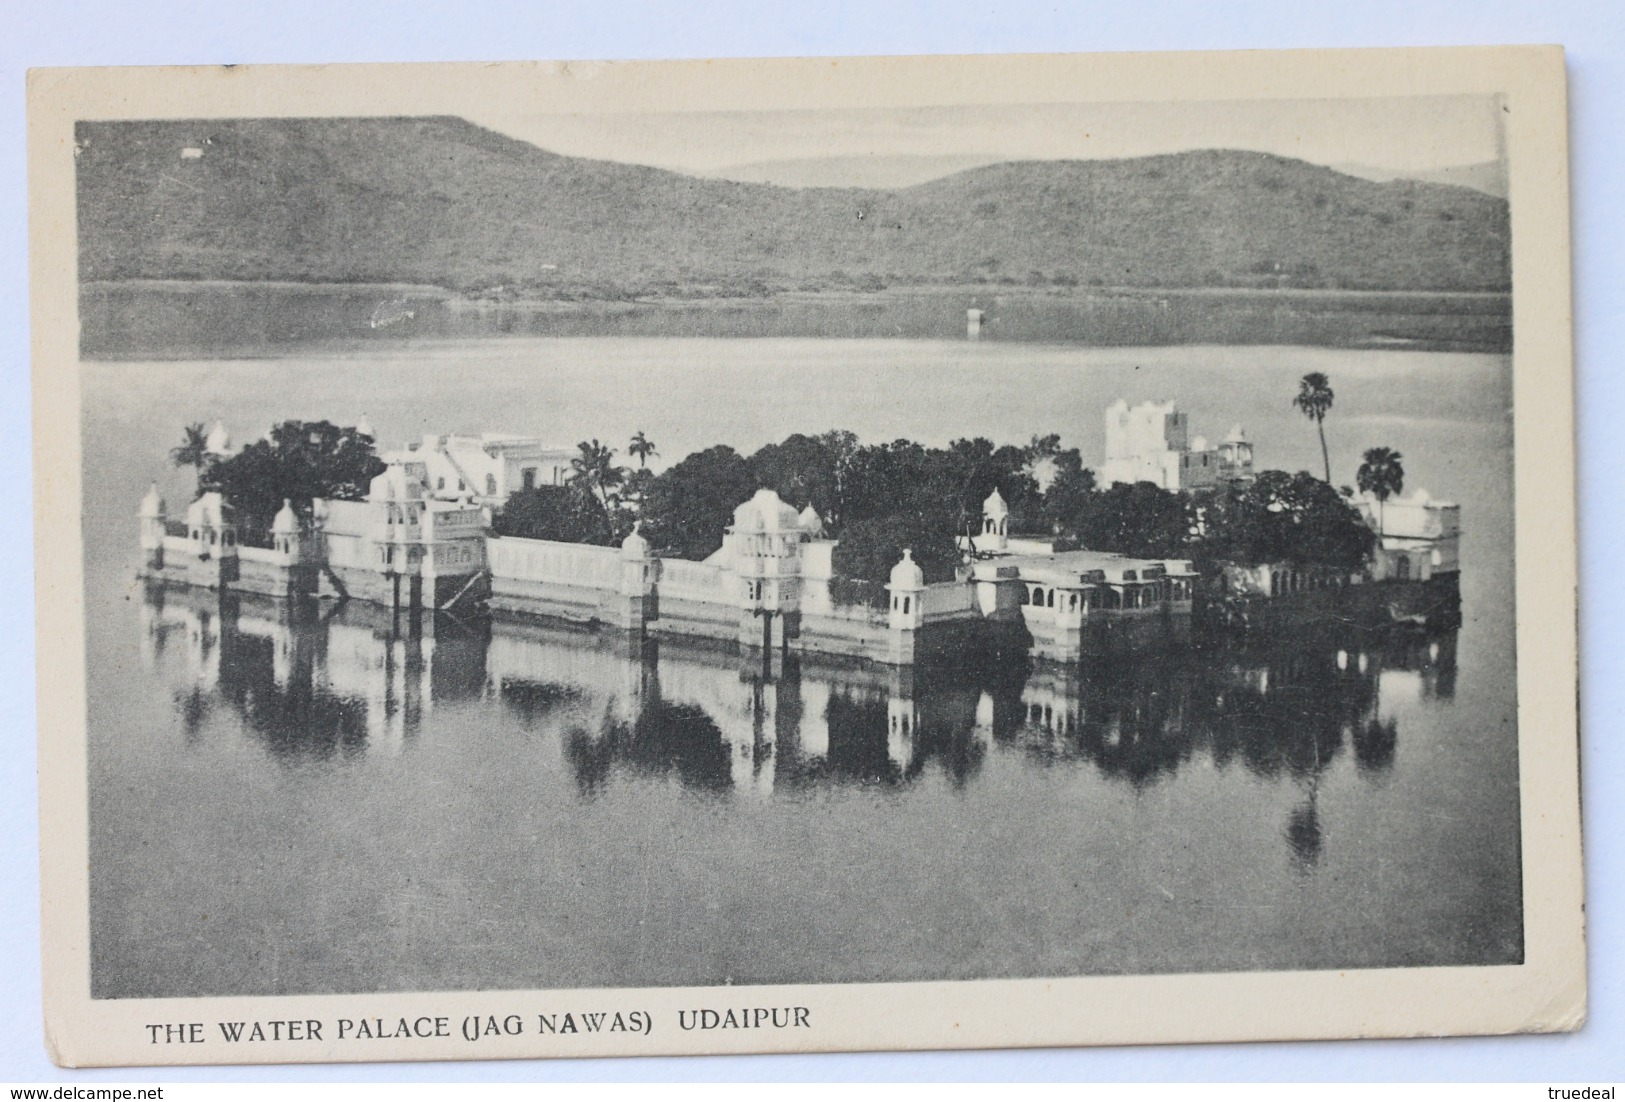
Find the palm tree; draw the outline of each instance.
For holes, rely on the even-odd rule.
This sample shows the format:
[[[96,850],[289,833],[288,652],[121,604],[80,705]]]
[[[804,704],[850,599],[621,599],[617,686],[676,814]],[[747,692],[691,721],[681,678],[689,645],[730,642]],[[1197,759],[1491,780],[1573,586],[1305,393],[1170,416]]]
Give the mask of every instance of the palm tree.
[[[175,468],[193,466],[197,473],[197,484],[200,492],[203,486],[205,470],[211,463],[208,447],[205,427],[201,422],[185,426],[184,431],[183,442],[169,452]]]
[[[1325,414],[1332,408],[1334,395],[1327,376],[1320,372],[1310,372],[1302,377],[1299,391],[1292,404],[1317,424],[1322,451],[1326,483],[1331,483],[1329,460],[1323,425]]]
[[[569,482],[596,498],[608,512],[612,491],[622,485],[626,478],[626,470],[613,463],[615,450],[601,443],[596,438],[589,442],[583,441],[578,444],[579,454],[571,460],[572,473],[569,477]]]
[[[1387,499],[1402,492],[1404,484],[1404,473],[1401,454],[1387,447],[1375,447],[1364,452],[1363,461],[1357,472],[1357,484],[1361,491],[1371,493],[1379,501],[1379,539],[1383,534],[1383,510]]]
[[[639,430],[632,438],[628,450],[629,454],[638,458],[640,470],[646,468],[648,458],[658,454],[654,443],[648,439],[643,431]]]

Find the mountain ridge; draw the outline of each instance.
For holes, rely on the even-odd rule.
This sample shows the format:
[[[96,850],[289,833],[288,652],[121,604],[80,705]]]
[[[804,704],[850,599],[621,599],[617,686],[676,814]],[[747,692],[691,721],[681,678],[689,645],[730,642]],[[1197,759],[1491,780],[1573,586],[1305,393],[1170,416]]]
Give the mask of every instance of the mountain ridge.
[[[1316,287],[1383,290],[1505,290],[1511,283],[1506,202],[1467,188],[1409,180],[1371,181],[1275,154],[1205,149],[1122,160],[997,162],[895,189],[782,186],[686,175],[666,169],[564,156],[450,116],[414,118],[181,120],[79,123],[76,136],[81,277],[86,280],[191,279],[427,283],[472,293],[496,287],[540,297],[613,298],[685,294],[756,294],[796,290],[870,290],[899,285]]]

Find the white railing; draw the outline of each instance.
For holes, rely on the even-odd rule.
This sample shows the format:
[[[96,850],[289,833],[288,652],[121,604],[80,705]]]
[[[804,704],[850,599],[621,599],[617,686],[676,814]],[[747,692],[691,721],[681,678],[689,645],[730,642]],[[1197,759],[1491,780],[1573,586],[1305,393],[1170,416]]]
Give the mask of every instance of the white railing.
[[[487,541],[490,570],[494,578],[536,582],[550,582],[588,588],[617,589],[620,575],[619,549],[606,547],[505,537]]]
[[[737,580],[732,570],[722,566],[671,559],[661,561],[661,575],[658,589],[662,597],[716,603],[738,603],[742,593],[735,588]]]

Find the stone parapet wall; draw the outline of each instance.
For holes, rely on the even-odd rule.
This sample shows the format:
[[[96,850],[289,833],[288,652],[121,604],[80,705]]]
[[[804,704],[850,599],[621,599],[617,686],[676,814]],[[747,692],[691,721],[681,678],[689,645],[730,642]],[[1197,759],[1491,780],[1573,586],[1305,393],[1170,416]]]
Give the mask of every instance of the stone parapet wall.
[[[689,562],[684,560],[668,559],[662,560],[659,588],[663,601],[675,599],[688,602],[728,604],[737,609],[740,597],[737,577],[733,571],[721,565]]]
[[[616,590],[560,581],[523,579],[512,576],[493,573],[490,582],[489,603],[493,609],[577,621],[612,620]]]
[[[698,601],[671,596],[662,589],[659,604],[659,618],[649,625],[650,632],[659,635],[713,639],[734,642],[738,639],[741,611],[737,605],[724,605],[716,602]]]
[[[828,616],[802,613],[799,635],[790,644],[797,651],[861,658],[881,662],[888,661],[891,644],[891,634],[885,613],[875,612],[873,616]],[[866,613],[871,610],[858,609]]]
[[[487,540],[487,562],[495,583],[499,578],[521,582],[554,583],[578,587],[617,590],[620,578],[620,550],[615,548],[505,537],[492,537]]]
[[[258,549],[243,548],[239,558],[238,578],[231,587],[235,590],[272,596],[287,596],[315,592],[315,571],[296,562],[290,563],[282,554]],[[250,556],[249,551],[257,552]]]

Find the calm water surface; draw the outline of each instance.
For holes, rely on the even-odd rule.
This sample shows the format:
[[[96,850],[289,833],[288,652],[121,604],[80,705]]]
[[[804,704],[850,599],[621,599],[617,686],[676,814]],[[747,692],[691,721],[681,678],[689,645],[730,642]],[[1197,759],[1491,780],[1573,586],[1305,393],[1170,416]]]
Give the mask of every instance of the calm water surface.
[[[941,342],[627,340],[447,342],[404,353],[329,358],[85,365],[87,603],[89,607],[92,980],[97,997],[127,997],[509,987],[841,981],[1514,962],[1522,952],[1512,625],[1510,368],[1506,356],[1265,348],[1092,349]],[[283,417],[369,418],[387,443],[426,431],[526,430],[563,443],[647,431],[668,461],[718,441],[746,450],[793,432],[848,426],[867,439],[1026,438],[1053,430],[1098,463],[1103,407],[1116,398],[1173,397],[1210,438],[1244,421],[1265,467],[1319,467],[1314,429],[1288,407],[1299,374],[1327,371],[1338,394],[1327,428],[1335,480],[1350,481],[1361,450],[1381,443],[1404,452],[1408,482],[1463,503],[1463,628],[1434,637],[1339,634],[1055,667],[897,671],[782,661],[764,668],[723,652],[671,646],[634,658],[610,639],[523,624],[400,620],[363,604],[298,611],[268,601],[144,587],[133,578],[136,502],[154,474],[174,507],[186,499],[186,478],[163,468],[184,423],[223,417],[241,441]]]

